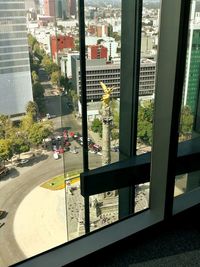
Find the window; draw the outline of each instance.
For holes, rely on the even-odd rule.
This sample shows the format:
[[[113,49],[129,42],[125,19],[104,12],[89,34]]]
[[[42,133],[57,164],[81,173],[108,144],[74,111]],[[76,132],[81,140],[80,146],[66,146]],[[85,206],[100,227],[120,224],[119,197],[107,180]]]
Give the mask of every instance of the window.
[[[95,116],[102,116],[97,103],[100,92],[100,86],[96,84],[87,87],[85,53],[85,38],[84,1],[79,1],[80,43],[80,65],[81,83],[79,88],[70,88],[70,95],[47,96],[47,107],[53,106],[58,117],[55,119],[57,130],[61,129],[63,136],[69,138],[71,146],[63,158],[65,172],[64,189],[61,202],[64,200],[66,210],[56,210],[59,216],[66,216],[66,235],[62,237],[64,242],[80,236],[78,239],[62,245],[22,263],[25,265],[30,263],[42,265],[48,260],[50,265],[63,266],[68,263],[102,248],[166,219],[183,210],[200,202],[199,189],[174,197],[175,176],[199,170],[199,138],[178,144],[178,132],[186,63],[187,52],[188,34],[185,30],[189,24],[189,1],[163,0],[160,12],[161,16],[160,26],[158,58],[156,65],[156,79],[154,78],[155,70],[145,66],[146,70],[142,74],[141,67],[141,40],[143,1],[122,0],[121,59],[121,65],[120,70],[109,70],[111,80],[105,77],[104,82],[111,86],[114,79],[120,73],[120,101],[116,100],[114,109],[120,109],[119,131],[114,133],[119,135],[119,144],[114,147],[118,152],[112,151],[114,156],[107,160],[108,152],[104,158],[108,161],[102,166],[101,156],[102,152],[99,143],[93,144],[89,133],[91,125],[88,121]],[[141,140],[151,143],[149,151],[141,151],[137,153],[139,136],[138,131],[140,120],[142,121],[144,115],[150,117],[150,126]],[[155,99],[150,99],[148,105],[141,100],[142,113],[138,113],[140,94],[147,94],[148,92],[155,93]],[[104,134],[109,132],[112,120],[116,119],[106,113],[103,118]],[[144,191],[148,194],[145,204],[141,208],[139,204]],[[101,76],[97,70],[91,70],[91,82],[94,76],[96,80]],[[62,163],[56,160],[48,162],[48,173],[54,163]],[[101,129],[101,123],[96,119],[95,129]],[[80,168],[74,173],[70,173],[76,163]],[[62,118],[62,125],[58,123],[60,111],[63,111]],[[142,80],[144,91],[140,90],[140,78],[144,74]],[[95,113],[91,114],[91,107],[94,103],[96,108]],[[198,129],[198,111],[197,107],[196,125]],[[42,201],[49,201],[50,197],[45,197]],[[113,211],[107,210],[111,203]],[[119,91],[114,90],[113,94],[119,95]],[[76,124],[73,120],[74,112],[76,116]],[[155,90],[148,88],[154,85],[155,80]],[[54,186],[54,182],[50,182],[49,187]],[[46,177],[47,170],[41,174]],[[78,234],[74,231],[78,225]],[[147,131],[152,131],[149,137]],[[151,84],[150,77],[154,77]],[[69,108],[71,103],[73,109]]]

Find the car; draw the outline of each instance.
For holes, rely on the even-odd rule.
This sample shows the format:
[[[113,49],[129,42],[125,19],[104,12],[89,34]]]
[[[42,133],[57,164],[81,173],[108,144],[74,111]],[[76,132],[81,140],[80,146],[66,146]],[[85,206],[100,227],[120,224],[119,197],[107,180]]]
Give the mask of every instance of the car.
[[[50,115],[48,112],[46,115],[47,120],[48,119],[55,118],[57,116],[55,115]]]
[[[64,153],[64,149],[63,148],[59,148],[59,153],[62,154]]]
[[[6,211],[2,210],[0,210],[0,219],[3,219],[6,215]]]
[[[75,149],[71,150],[73,149],[71,149],[68,151],[74,154],[77,154],[79,152]]]
[[[19,162],[22,164],[24,164],[28,162],[30,161],[27,159],[23,159]]]
[[[59,157],[58,153],[54,152],[56,153],[53,153],[53,156],[56,161]]]

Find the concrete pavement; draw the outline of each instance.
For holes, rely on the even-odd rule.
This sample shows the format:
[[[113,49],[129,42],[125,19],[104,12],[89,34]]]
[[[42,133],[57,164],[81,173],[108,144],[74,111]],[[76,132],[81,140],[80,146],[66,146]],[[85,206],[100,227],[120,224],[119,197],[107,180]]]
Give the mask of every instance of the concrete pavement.
[[[37,254],[64,243],[67,241],[66,227],[65,208],[65,199],[64,190],[52,191],[43,188],[38,186],[29,193],[23,200],[17,209],[14,221],[14,235],[17,242],[20,248],[23,252],[27,258]]]

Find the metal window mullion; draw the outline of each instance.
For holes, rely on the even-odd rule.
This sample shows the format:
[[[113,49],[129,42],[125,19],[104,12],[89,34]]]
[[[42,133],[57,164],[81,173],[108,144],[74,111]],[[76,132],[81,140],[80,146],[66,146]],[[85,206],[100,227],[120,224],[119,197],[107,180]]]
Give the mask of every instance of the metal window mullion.
[[[81,86],[81,96],[82,116],[82,126],[83,146],[83,170],[84,172],[88,171],[88,145],[87,141],[88,137],[87,128],[87,102],[86,81],[86,69],[85,48],[85,25],[84,4],[84,0],[79,0],[78,4],[79,16],[79,30],[80,50],[80,66]],[[89,203],[89,197],[85,197],[84,199],[85,209],[85,231],[86,233],[90,232],[90,224]]]
[[[151,167],[150,192],[150,207],[157,218],[163,219],[169,217],[172,213],[174,193],[174,188],[176,165],[178,142],[178,131],[183,87],[185,66],[186,57],[188,24],[189,19],[190,1],[172,0],[163,0],[161,8],[160,34],[158,55],[157,78],[155,96],[154,120],[153,131],[153,141]]]
[[[138,103],[139,87],[140,65],[140,57],[141,35],[142,7],[142,0],[127,0],[122,2],[122,41],[121,64],[120,109],[120,161],[131,157],[136,154],[137,136],[137,125]],[[132,187],[119,190],[119,218],[126,216],[134,212],[135,187]]]

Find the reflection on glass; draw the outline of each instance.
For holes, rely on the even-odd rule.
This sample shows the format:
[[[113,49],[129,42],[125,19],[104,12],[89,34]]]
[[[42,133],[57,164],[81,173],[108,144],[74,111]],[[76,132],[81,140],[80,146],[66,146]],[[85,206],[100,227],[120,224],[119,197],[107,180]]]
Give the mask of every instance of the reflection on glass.
[[[65,181],[65,189],[66,211],[66,228],[67,241],[71,240],[85,234],[84,221],[84,200],[80,193],[80,173],[76,171],[74,171],[66,174],[67,177]]]
[[[188,42],[187,55],[185,75],[185,79],[183,91],[182,102],[182,106],[180,119],[179,136],[179,142],[194,138],[196,134],[195,135],[194,131],[196,127],[195,122],[198,115],[199,110],[198,106],[199,106],[198,100],[199,90],[199,84],[200,62],[200,54],[199,50],[200,46],[200,26],[198,14],[196,8],[196,1],[191,1],[191,5],[190,20],[188,32]]]
[[[183,90],[182,103],[179,128],[179,142],[190,140],[195,138],[199,136],[199,114],[200,110],[199,105],[199,93],[200,53],[200,22],[196,5],[196,1],[191,1],[190,21],[188,31],[188,41],[187,54],[185,74],[185,78]],[[199,187],[199,172],[196,172],[177,176],[175,180],[174,196],[176,196],[192,190]]]
[[[91,196],[90,199],[90,223],[91,231],[92,231],[105,226],[114,222],[119,219],[118,218],[118,195],[117,191],[111,191],[100,194]]]
[[[158,38],[160,18],[160,0],[155,3],[150,3],[147,1],[143,1],[143,12],[142,23],[141,46],[141,54],[140,69],[139,92],[138,115],[137,143],[137,155],[139,155],[151,151],[152,141],[153,114],[154,104],[155,89],[156,71],[157,53],[158,43]]]
[[[189,192],[199,187],[200,185],[200,172],[198,171],[194,171],[196,172],[193,172],[177,176],[176,175],[175,183],[174,196],[176,196],[184,193]]]
[[[187,179],[188,175],[186,174],[182,174],[184,175],[179,175],[175,177],[175,182],[174,193],[174,197],[182,194],[186,192],[187,183]]]
[[[136,213],[148,208],[149,206],[149,183],[146,183],[142,184],[136,185],[135,190],[135,213]]]

